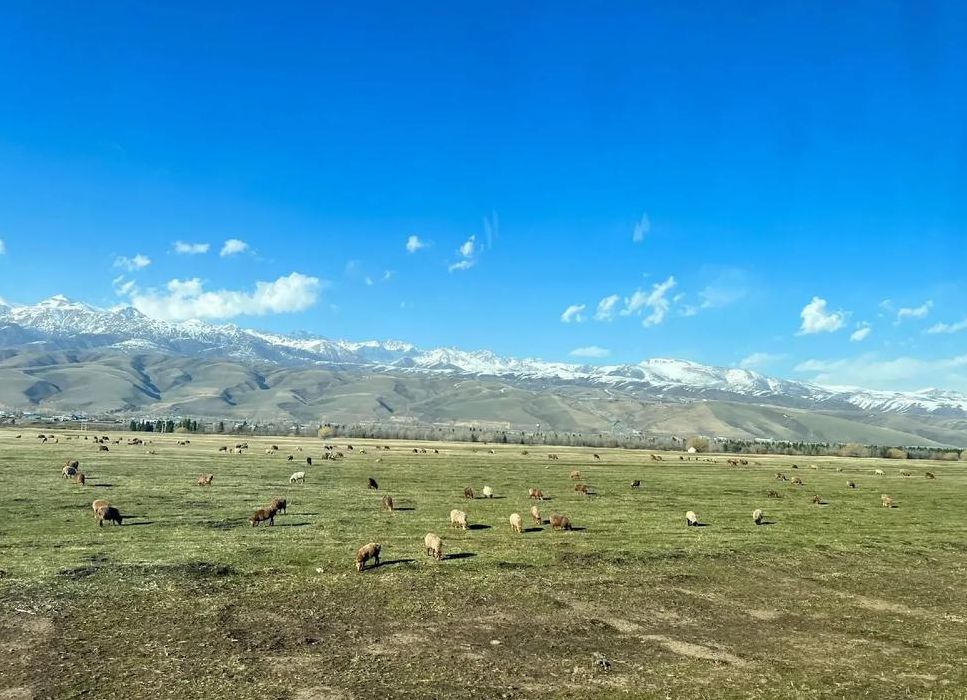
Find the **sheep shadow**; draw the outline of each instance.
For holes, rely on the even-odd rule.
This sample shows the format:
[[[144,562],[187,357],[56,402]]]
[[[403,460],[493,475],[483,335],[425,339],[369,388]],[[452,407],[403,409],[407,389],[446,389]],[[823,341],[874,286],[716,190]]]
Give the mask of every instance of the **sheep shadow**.
[[[500,500],[508,498],[505,496],[500,495],[500,496],[495,495],[488,497],[483,497],[487,500]]]
[[[777,521],[768,521],[764,520],[758,524],[760,525],[758,526],[771,526],[777,524]]]
[[[394,512],[399,511],[405,512],[416,511],[415,507],[394,507],[393,510]]]
[[[468,525],[467,530],[481,530],[492,529],[493,526],[479,523],[476,523]]]
[[[409,564],[415,562],[415,559],[411,558],[404,559],[386,560],[379,563],[376,567],[371,568],[380,568],[392,566],[405,564]]]
[[[155,521],[143,520],[144,521],[132,522],[125,522],[124,525],[125,527],[134,526],[144,526],[153,525]],[[124,516],[125,520],[129,516]]]
[[[578,532],[582,532],[587,530],[587,528],[585,527],[577,527],[571,526],[570,531]]]
[[[703,523],[699,522],[701,523],[696,523],[692,525],[688,525],[688,527],[703,528],[708,527],[711,525],[708,523]]]
[[[301,522],[297,523],[279,523],[272,526],[274,527],[302,527],[309,526],[312,524],[309,522]]]
[[[530,527],[524,529],[523,532],[526,533],[539,532],[543,532],[545,528],[541,527]]]
[[[113,488],[115,484],[109,483],[90,483],[89,481],[88,485],[98,488]]]
[[[471,558],[477,556],[476,553],[470,552],[461,552],[459,553],[454,553],[443,556],[443,561],[464,559]]]

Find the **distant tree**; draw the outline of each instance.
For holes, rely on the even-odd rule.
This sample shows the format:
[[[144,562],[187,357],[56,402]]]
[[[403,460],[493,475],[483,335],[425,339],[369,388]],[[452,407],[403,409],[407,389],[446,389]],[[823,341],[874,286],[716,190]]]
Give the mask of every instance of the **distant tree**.
[[[694,448],[696,452],[702,453],[708,451],[709,447],[709,441],[707,438],[700,436],[694,436],[687,439],[686,444],[687,448]]]
[[[840,449],[841,456],[848,457],[866,457],[870,455],[869,449],[862,445],[855,443],[850,443],[842,446]]]
[[[217,425],[216,432],[219,433],[224,433],[225,431],[225,426],[224,421],[220,421]]]
[[[325,439],[329,437],[333,434],[333,427],[327,424],[322,426],[318,429],[317,436],[321,439]]]
[[[905,450],[897,448],[890,448],[886,450],[885,457],[889,459],[908,459],[908,454]]]

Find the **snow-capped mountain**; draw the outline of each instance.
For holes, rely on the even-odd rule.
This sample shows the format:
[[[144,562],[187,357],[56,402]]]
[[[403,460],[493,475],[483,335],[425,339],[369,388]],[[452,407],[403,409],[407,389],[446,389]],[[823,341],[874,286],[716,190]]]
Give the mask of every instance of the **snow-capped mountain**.
[[[967,417],[967,395],[935,388],[914,392],[888,392],[849,387],[826,387],[804,382],[772,378],[744,369],[713,367],[683,360],[656,358],[633,364],[595,366],[502,357],[488,351],[465,351],[454,348],[421,349],[400,341],[374,341],[356,342],[333,340],[305,334],[284,335],[240,328],[231,324],[218,325],[195,321],[172,323],[151,319],[132,307],[100,309],[57,295],[32,306],[13,306],[0,303],[0,347],[10,348],[30,344],[53,350],[83,350],[110,349],[131,353],[156,352],[193,357],[259,361],[288,366],[331,366],[365,369],[372,372],[418,373],[448,373],[482,377],[489,376],[521,382],[584,384],[613,387],[643,398],[671,401],[714,399],[794,406]]]

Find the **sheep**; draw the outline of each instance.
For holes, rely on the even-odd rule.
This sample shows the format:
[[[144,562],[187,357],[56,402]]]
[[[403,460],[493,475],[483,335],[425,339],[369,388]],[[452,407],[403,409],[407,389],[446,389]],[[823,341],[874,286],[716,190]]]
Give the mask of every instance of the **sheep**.
[[[249,520],[252,527],[256,527],[260,522],[268,521],[270,526],[274,525],[274,518],[277,512],[272,508],[261,508],[257,510]]]
[[[110,521],[119,526],[122,525],[122,517],[118,509],[109,505],[99,507],[95,512],[95,518],[101,528],[105,520]]]
[[[848,488],[852,489],[856,489],[857,487],[855,482],[851,480],[847,480],[846,484]]]
[[[513,531],[518,534],[522,534],[522,519],[519,513],[512,513],[509,517],[509,521]]]
[[[214,474],[203,474],[198,477],[197,481],[197,485],[202,486],[211,486],[214,478]]]
[[[466,512],[454,509],[450,513],[450,523],[451,527],[460,527],[466,531],[468,528]]]
[[[883,494],[881,496],[881,503],[883,507],[890,508],[894,508],[894,501],[889,495]]]
[[[394,511],[394,502],[392,496],[387,495],[382,498],[381,505],[382,509],[392,512]]]
[[[64,466],[74,468],[75,470],[79,468],[79,461],[75,459],[71,460],[66,461]]]
[[[934,479],[936,478],[934,474],[931,472],[927,471],[926,473],[925,471],[925,478],[930,479]]]
[[[816,493],[811,500],[812,504],[820,505],[824,504],[824,502],[821,496],[817,494]]]
[[[483,489],[483,494],[484,498],[493,498],[494,494],[492,488],[489,486],[485,485]]]
[[[818,470],[819,468],[818,466],[814,464],[810,464],[809,467],[810,469],[814,470]]]
[[[903,477],[909,477],[911,476],[911,472],[907,471],[908,470],[904,470],[900,472],[900,475]]]
[[[686,516],[685,514],[686,520],[686,526],[698,526],[699,522],[696,513],[693,511],[687,511]]]
[[[270,448],[266,448],[265,450],[265,454],[269,455],[273,454],[273,450]]]
[[[378,489],[378,485],[375,479],[371,477],[368,478],[368,483],[367,488],[372,490],[376,490]]]
[[[68,479],[74,477],[77,473],[77,468],[69,466],[64,466],[62,472],[63,478]]]
[[[763,520],[763,511],[760,509],[755,509],[752,514],[752,518],[755,525],[761,525]]]
[[[874,471],[874,475],[880,476],[884,475],[884,470],[880,469],[875,469]]]
[[[311,456],[307,456],[306,459],[306,465],[308,466],[312,466],[312,460]]]
[[[289,478],[289,483],[301,482],[304,483],[306,475],[305,471],[299,471],[292,474]]]
[[[82,473],[78,473],[76,477],[76,483],[79,485],[84,486],[86,483],[86,478],[84,474]]]
[[[381,544],[371,542],[358,549],[355,558],[355,567],[358,572],[362,572],[365,567],[366,562],[373,558],[375,563],[373,568],[379,566],[379,562],[381,550]]]
[[[536,525],[540,525],[543,523],[542,518],[540,511],[536,505],[531,507],[531,515]]]
[[[788,481],[788,478],[781,472],[777,472],[775,478],[775,480],[780,481]]]
[[[466,487],[464,490],[464,496],[466,499],[473,500],[475,496],[474,490],[470,487]]]
[[[443,559],[443,549],[441,537],[432,532],[426,534],[424,538],[424,543],[426,554],[433,557],[435,560],[439,561]]]
[[[94,517],[97,517],[97,513],[100,508],[110,506],[109,500],[101,499],[97,499],[92,502],[92,508]]]
[[[106,445],[101,444],[100,446],[99,444],[98,450],[102,452],[109,452],[109,447]]]
[[[587,496],[591,495],[590,487],[586,484],[576,484],[575,487],[575,491],[583,494]]]
[[[529,498],[537,500],[544,500],[545,496],[541,490],[537,488],[531,488],[529,491]]]
[[[634,489],[639,489],[641,485],[641,481],[637,479],[631,482],[631,488]]]
[[[803,486],[804,484],[801,478],[797,477],[796,477],[791,481],[792,485]]]
[[[582,478],[581,473],[579,470],[572,470],[569,475],[569,478],[575,480],[579,480]]]
[[[568,531],[572,530],[572,526],[568,517],[560,514],[552,514],[549,519],[552,529],[559,529]]]
[[[781,494],[775,490],[771,490],[767,492],[767,497],[771,498],[775,498],[777,499],[782,498]]]
[[[272,502],[266,509],[270,509],[285,514],[287,510],[287,500],[280,498],[275,498]]]

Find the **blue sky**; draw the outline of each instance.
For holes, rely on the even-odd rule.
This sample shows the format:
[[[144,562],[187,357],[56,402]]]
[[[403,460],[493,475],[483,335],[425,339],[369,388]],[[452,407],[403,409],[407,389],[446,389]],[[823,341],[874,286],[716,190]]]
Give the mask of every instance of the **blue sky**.
[[[278,331],[301,329],[347,339],[400,338],[425,346],[452,345],[518,356],[609,363],[668,356],[798,378],[879,388],[967,387],[967,264],[967,6],[959,2],[751,3],[489,3],[472,6],[378,3],[359,8],[287,3],[62,3],[13,1],[0,7],[0,298],[26,304],[59,293],[105,307],[130,302],[160,318],[199,316]],[[193,253],[176,252],[177,242],[194,245]]]

